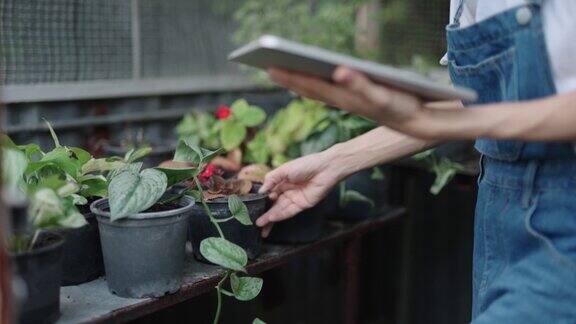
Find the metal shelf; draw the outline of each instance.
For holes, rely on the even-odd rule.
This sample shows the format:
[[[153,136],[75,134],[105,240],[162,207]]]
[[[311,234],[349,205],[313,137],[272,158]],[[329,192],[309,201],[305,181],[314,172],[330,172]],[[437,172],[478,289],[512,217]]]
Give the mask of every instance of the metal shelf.
[[[61,309],[62,315],[58,323],[113,323],[126,322],[187,300],[208,292],[212,290],[225,272],[219,267],[202,263],[195,260],[189,252],[185,268],[185,276],[182,288],[174,294],[155,299],[130,299],[117,297],[109,292],[104,277],[78,286],[65,287],[61,288]],[[378,217],[359,222],[350,223],[335,221],[328,222],[322,237],[313,243],[300,245],[290,245],[264,244],[262,255],[246,267],[249,274],[257,274],[278,266],[285,264],[297,257],[308,254],[320,249],[325,249],[340,243],[344,243],[345,258],[348,280],[351,284],[347,285],[346,302],[343,317],[349,321],[354,321],[357,305],[350,305],[358,301],[353,295],[358,292],[352,283],[357,282],[358,255],[360,246],[359,241],[365,234],[379,229],[405,214],[405,210],[401,208],[391,208]]]

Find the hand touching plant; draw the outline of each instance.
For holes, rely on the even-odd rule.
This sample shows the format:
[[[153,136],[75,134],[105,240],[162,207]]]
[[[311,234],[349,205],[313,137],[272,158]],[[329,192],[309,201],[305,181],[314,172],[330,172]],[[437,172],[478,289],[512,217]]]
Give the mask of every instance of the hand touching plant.
[[[270,193],[270,198],[275,201],[273,207],[258,219],[256,223],[259,226],[264,228],[262,235],[267,238],[273,223],[287,219],[306,209],[315,205],[328,194],[333,187],[341,180],[347,176],[344,168],[334,164],[335,159],[330,150],[306,156],[289,162],[272,171],[266,175],[261,191]]]

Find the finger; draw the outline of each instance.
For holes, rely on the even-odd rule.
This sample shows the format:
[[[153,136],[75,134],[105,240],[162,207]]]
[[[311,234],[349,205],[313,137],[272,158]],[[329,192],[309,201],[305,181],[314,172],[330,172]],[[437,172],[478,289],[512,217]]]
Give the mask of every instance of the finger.
[[[271,189],[275,188],[278,184],[282,183],[287,177],[288,176],[288,172],[286,172],[284,167],[280,167],[266,174],[263,185],[259,188],[259,193],[264,193],[272,191]]]
[[[269,224],[269,223],[281,221],[291,217],[303,210],[303,209],[292,202],[291,200],[287,199],[285,195],[281,195],[272,207],[265,213],[256,220],[256,226],[263,227]]]
[[[286,71],[282,71],[278,72],[274,72],[276,82],[282,86],[290,89],[303,96],[325,102],[333,106],[349,110],[349,109],[361,107],[365,106],[366,104],[358,94],[355,94],[344,87],[332,84],[321,79],[313,77],[304,76],[300,74]]]
[[[380,106],[384,106],[389,104],[391,98],[390,93],[387,88],[377,85],[371,81],[363,74],[340,65],[335,71],[333,77],[334,81],[344,86],[352,91],[363,95],[370,101]]]
[[[264,238],[268,237],[273,227],[274,223],[270,223],[270,224],[266,226],[262,229],[261,236]]]
[[[285,220],[295,215],[300,212],[304,209],[303,207],[298,205],[285,195],[280,195],[273,207],[267,212],[269,213],[268,220],[271,222],[277,222]]]

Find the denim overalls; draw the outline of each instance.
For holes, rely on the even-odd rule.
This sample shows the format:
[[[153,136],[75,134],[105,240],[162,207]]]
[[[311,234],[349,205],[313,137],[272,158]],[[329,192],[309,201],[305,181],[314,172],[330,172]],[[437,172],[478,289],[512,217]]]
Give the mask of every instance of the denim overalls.
[[[481,171],[475,221],[473,284],[473,323],[576,323],[576,157],[572,143],[542,142],[527,142],[481,139],[476,142],[476,148],[482,154]],[[455,84],[475,89],[479,94],[479,99],[471,104],[527,100],[554,95],[556,91],[551,72],[542,25],[542,1],[533,0],[468,27],[460,29],[459,22],[463,7],[461,2],[453,23],[447,27],[448,55],[450,75]]]

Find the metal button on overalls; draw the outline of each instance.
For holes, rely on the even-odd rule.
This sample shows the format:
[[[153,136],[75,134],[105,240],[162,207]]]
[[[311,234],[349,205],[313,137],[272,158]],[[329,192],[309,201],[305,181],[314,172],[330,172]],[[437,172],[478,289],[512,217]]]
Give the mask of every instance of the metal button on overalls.
[[[529,23],[532,19],[532,11],[527,7],[521,7],[523,8],[519,8],[516,13],[516,18],[517,22],[521,25],[525,25]]]

